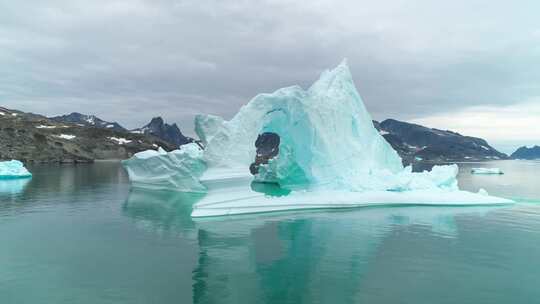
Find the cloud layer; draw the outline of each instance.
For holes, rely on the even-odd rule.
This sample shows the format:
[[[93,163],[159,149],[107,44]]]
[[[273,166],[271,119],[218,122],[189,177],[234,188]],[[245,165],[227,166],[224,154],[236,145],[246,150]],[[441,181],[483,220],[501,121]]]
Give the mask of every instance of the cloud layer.
[[[168,120],[180,122],[184,128],[191,128],[192,117],[197,113],[211,113],[229,117],[256,94],[295,84],[307,87],[323,69],[332,67],[347,57],[361,95],[375,118],[424,119],[474,107],[495,109],[529,102],[540,96],[540,19],[537,15],[540,5],[536,0],[516,3],[505,1],[462,0],[449,2],[392,0],[388,1],[240,1],[106,0],[84,1],[79,0],[15,1],[0,0],[0,99],[2,105],[51,115],[75,111],[92,113],[131,127],[140,126],[152,116],[161,114]],[[447,122],[449,129],[456,129],[454,122]],[[474,127],[466,127],[463,132],[476,131]]]

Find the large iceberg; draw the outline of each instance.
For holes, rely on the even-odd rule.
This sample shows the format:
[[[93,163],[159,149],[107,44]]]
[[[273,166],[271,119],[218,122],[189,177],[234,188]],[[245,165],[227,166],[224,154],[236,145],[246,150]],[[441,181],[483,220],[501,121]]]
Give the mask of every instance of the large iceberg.
[[[373,126],[372,121],[355,87],[347,63],[343,62],[335,70],[326,71],[307,91],[298,86],[287,87],[270,94],[259,94],[246,105],[229,121],[213,115],[198,115],[195,120],[195,130],[205,147],[202,151],[195,143],[182,146],[180,150],[169,152],[145,151],[124,162],[133,185],[151,188],[166,188],[190,192],[207,192],[205,196],[193,206],[192,216],[212,216],[297,209],[336,208],[394,204],[421,205],[448,205],[505,204],[512,201],[479,193],[460,191],[457,185],[458,166],[435,166],[431,172],[413,173],[411,167],[404,168],[398,155]]]
[[[31,177],[33,175],[24,167],[23,163],[17,160],[11,160],[9,161],[1,161],[0,164],[0,179],[4,179],[23,178]]]

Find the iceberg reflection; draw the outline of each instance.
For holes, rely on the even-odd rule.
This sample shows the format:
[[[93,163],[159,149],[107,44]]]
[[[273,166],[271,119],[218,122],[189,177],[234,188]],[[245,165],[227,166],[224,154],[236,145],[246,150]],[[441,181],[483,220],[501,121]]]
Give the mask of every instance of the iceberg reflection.
[[[193,231],[194,225],[190,215],[192,206],[202,196],[202,194],[156,190],[147,190],[134,188],[130,192],[126,201],[123,206],[123,213],[135,220],[138,226],[148,230],[160,232],[172,231],[181,232]]]
[[[22,193],[30,181],[32,179],[28,178],[17,178],[15,179],[0,179],[0,195],[11,195],[18,194]]]
[[[272,214],[196,219],[197,237],[200,250],[197,267],[193,271],[193,303],[309,303],[329,297],[325,302],[342,303],[357,302],[359,286],[368,282],[373,272],[380,271],[390,275],[395,270],[383,268],[385,256],[402,254],[409,257],[412,250],[422,252],[422,247],[412,247],[395,236],[406,233],[413,241],[421,235],[429,236],[421,242],[436,242],[449,243],[443,239],[459,237],[459,221],[475,219],[499,208],[487,207],[464,207],[460,208],[434,207],[411,207],[407,208],[369,208],[344,212],[312,212]],[[374,269],[369,266],[373,260],[382,260],[374,264],[380,269]]]

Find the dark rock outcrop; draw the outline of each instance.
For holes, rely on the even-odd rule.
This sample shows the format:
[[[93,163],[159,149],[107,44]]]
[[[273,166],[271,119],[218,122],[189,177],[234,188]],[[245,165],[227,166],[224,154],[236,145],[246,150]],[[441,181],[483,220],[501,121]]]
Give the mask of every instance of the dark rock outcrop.
[[[67,123],[76,124],[80,126],[92,127],[108,129],[116,131],[123,132],[128,131],[119,124],[115,122],[111,122],[105,121],[99,118],[94,115],[90,115],[82,114],[77,112],[73,112],[73,113],[66,115],[51,117],[50,119],[57,122],[63,123]]]
[[[484,139],[462,135],[453,131],[435,129],[391,119],[388,119],[382,122],[373,121],[375,127],[400,155],[406,164],[419,160],[435,162],[470,161],[480,161],[485,160],[508,159],[507,155],[498,151],[489,145]]]
[[[111,129],[91,127],[75,124],[55,121],[39,115],[12,110],[0,107],[0,160],[18,159],[25,162],[54,163],[71,163],[90,162],[103,159],[125,159],[131,157],[134,153],[150,149],[155,149],[160,146],[167,150],[171,150],[176,147],[152,135],[136,134],[116,131]]]
[[[131,133],[138,134],[150,134],[157,137],[178,147],[188,143],[195,142],[194,138],[187,137],[183,135],[176,123],[174,123],[171,125],[165,123],[161,117],[154,117],[149,123],[141,128],[137,129],[131,130]]]
[[[535,145],[534,147],[529,148],[525,146],[519,148],[513,153],[509,156],[513,159],[528,159],[526,160],[540,159],[540,146]]]
[[[252,175],[258,174],[260,165],[263,164],[268,164],[268,161],[278,155],[279,151],[280,138],[278,134],[270,132],[264,132],[266,133],[259,134],[257,138],[255,143],[256,151],[256,155],[255,162],[250,165],[250,171]]]

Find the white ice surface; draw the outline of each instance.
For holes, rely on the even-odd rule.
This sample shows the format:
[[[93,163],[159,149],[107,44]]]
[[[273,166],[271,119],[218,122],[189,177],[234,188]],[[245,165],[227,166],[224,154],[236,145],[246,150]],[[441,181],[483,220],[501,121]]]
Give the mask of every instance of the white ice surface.
[[[472,168],[471,173],[474,174],[503,174],[503,171],[499,168]]]
[[[111,137],[108,138],[113,141],[114,141],[119,144],[125,144],[133,142],[131,141],[133,140],[129,140],[125,138]]]
[[[71,140],[77,137],[75,135],[65,134],[59,134],[61,135],[57,135],[55,136],[62,139]]]
[[[160,147],[158,150],[149,150],[137,153],[131,158],[122,162],[128,173],[129,178],[133,186],[141,188],[156,189],[173,189],[177,191],[190,192],[205,192],[206,188],[200,183],[199,178],[204,171],[206,166],[202,160],[202,151],[196,144],[192,143],[180,147],[180,149],[169,152],[167,152]]]
[[[288,195],[274,196],[252,190],[251,186],[252,176],[241,171],[229,169],[216,169],[207,171],[201,178],[201,182],[208,189],[208,193],[193,206],[192,217],[206,217],[291,210],[349,208],[402,205],[415,206],[421,205],[430,206],[470,206],[503,205],[514,203],[507,199],[489,196],[484,189],[476,193],[464,191],[437,188],[409,191],[395,191],[373,190],[366,191],[330,190],[317,189],[302,191],[292,191]]]

